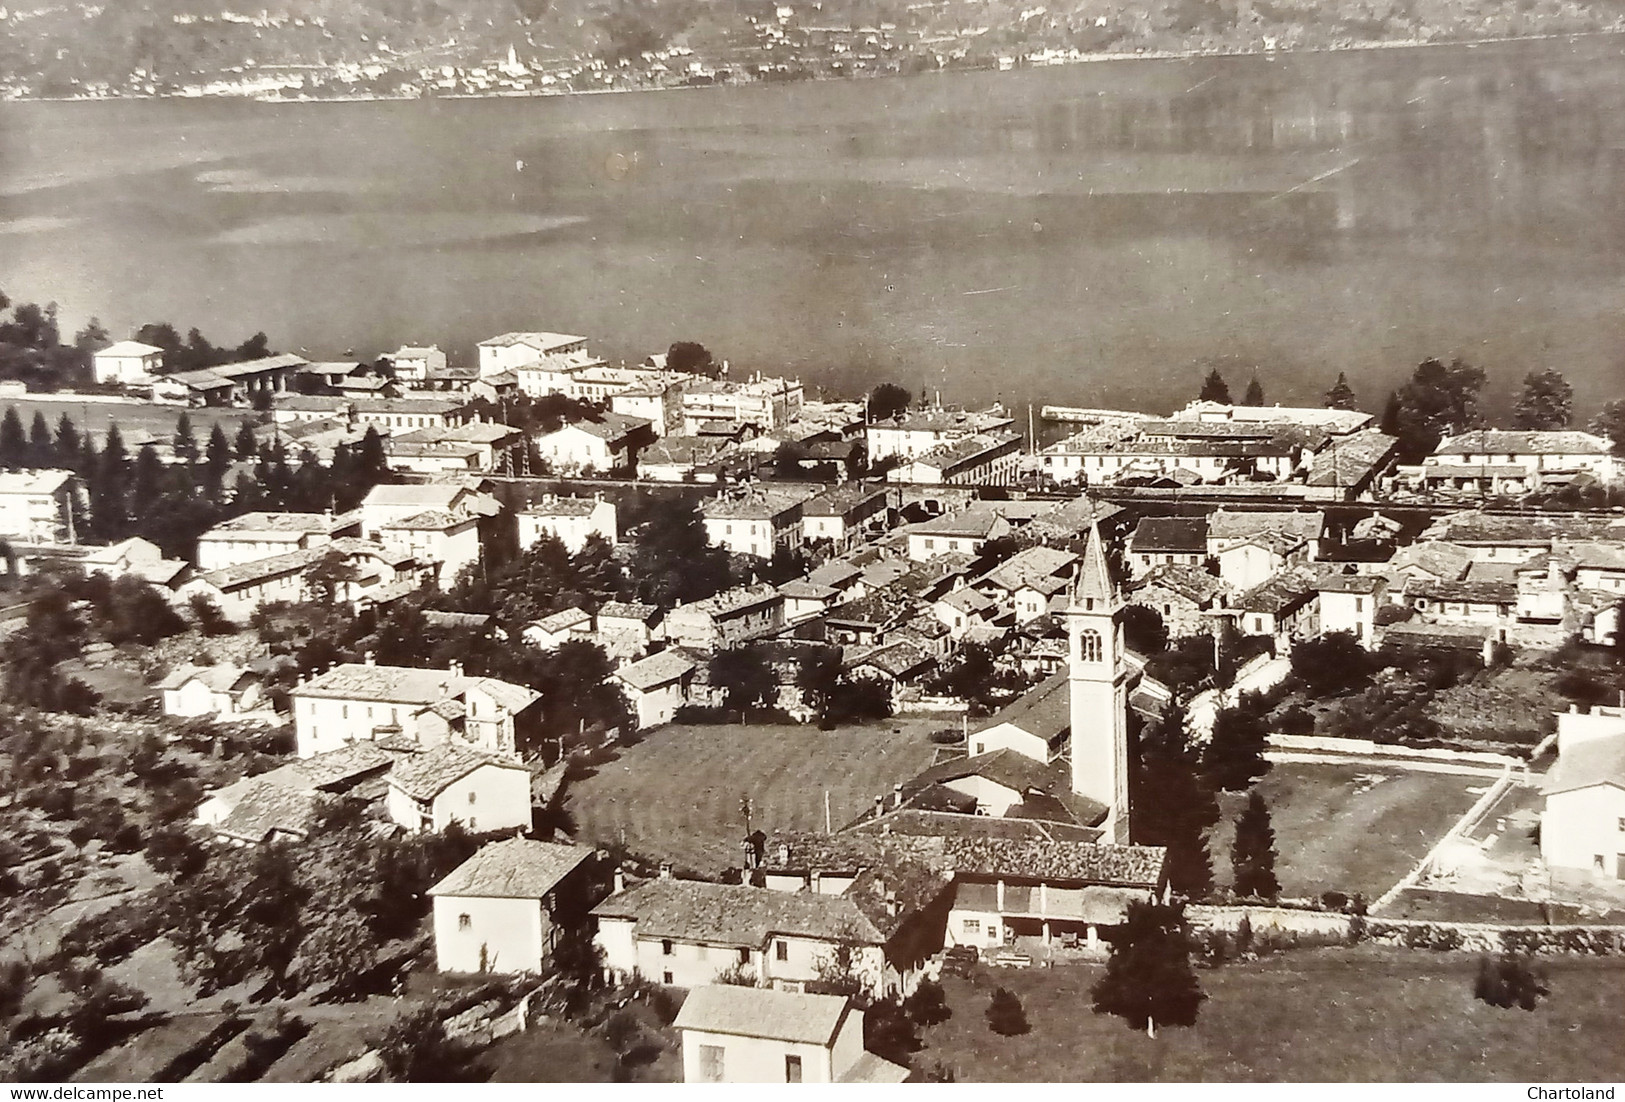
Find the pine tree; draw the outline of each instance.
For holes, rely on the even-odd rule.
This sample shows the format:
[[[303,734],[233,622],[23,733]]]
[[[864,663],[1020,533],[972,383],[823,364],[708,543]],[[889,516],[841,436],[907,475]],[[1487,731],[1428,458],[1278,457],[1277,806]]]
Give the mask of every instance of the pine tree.
[[[1264,390],[1260,381],[1255,373],[1250,381],[1244,395],[1243,405],[1256,407],[1266,405]]]
[[[1270,764],[1263,756],[1267,747],[1268,727],[1255,702],[1245,698],[1238,706],[1221,710],[1215,718],[1212,732],[1203,759],[1204,770],[1213,784],[1224,791],[1242,791],[1269,770]]]
[[[206,458],[204,479],[205,491],[211,499],[219,500],[225,476],[231,464],[231,448],[221,424],[216,422],[206,445],[205,454]]]
[[[55,433],[54,462],[58,467],[75,470],[82,457],[82,448],[80,435],[74,421],[64,412],[59,419]]]
[[[116,423],[110,421],[97,466],[98,474],[91,493],[91,506],[92,522],[100,535],[109,540],[122,538],[128,525],[129,509],[129,457]]]
[[[993,993],[984,1015],[992,1031],[1003,1036],[1013,1036],[1025,1034],[1030,1031],[1030,1026],[1019,997],[1007,989],[999,986]]]
[[[1168,880],[1172,891],[1187,899],[1204,899],[1213,892],[1213,869],[1206,832],[1217,823],[1220,813],[1216,796],[1200,770],[1196,754],[1186,745],[1184,709],[1174,706],[1139,737],[1139,758],[1131,777],[1132,830],[1136,844],[1166,847]]]
[[[26,432],[17,409],[13,406],[8,406],[5,415],[0,421],[0,467],[15,469],[25,466],[28,460],[28,444]]]
[[[36,411],[30,427],[28,451],[29,455],[29,466],[37,468],[45,468],[53,466],[55,462],[55,448],[49,423],[42,411]]]
[[[1273,900],[1279,893],[1279,884],[1275,872],[1275,837],[1268,808],[1260,792],[1256,788],[1249,792],[1247,805],[1235,823],[1235,835],[1231,851],[1234,891],[1241,896]]]
[[[164,466],[155,448],[149,444],[143,446],[138,453],[134,466],[134,473],[131,494],[131,512],[138,518],[148,516],[163,495]]]
[[[177,420],[173,441],[174,451],[178,459],[188,464],[195,463],[199,457],[199,448],[194,434],[190,417],[186,411],[182,411]]]
[[[1190,960],[1190,937],[1182,906],[1131,901],[1116,940],[1112,940],[1106,972],[1091,991],[1094,1011],[1122,1016],[1134,1029],[1144,1028],[1153,1037],[1157,1024],[1192,1025],[1206,996],[1201,990]]]
[[[238,460],[251,462],[257,459],[259,455],[259,444],[252,422],[243,420],[236,436],[235,451]],[[221,432],[222,440],[224,436],[217,423],[216,430]]]
[[[1353,410],[1357,408],[1357,398],[1347,380],[1345,372],[1340,372],[1336,382],[1324,395],[1324,407],[1331,409]]]
[[[1199,393],[1199,400],[1213,402],[1226,405],[1231,404],[1231,396],[1227,385],[1217,368],[1213,368],[1207,376]]]
[[[382,439],[375,425],[370,424],[360,444],[357,456],[358,478],[366,482],[368,486],[375,485],[386,480],[388,476],[388,465]]]

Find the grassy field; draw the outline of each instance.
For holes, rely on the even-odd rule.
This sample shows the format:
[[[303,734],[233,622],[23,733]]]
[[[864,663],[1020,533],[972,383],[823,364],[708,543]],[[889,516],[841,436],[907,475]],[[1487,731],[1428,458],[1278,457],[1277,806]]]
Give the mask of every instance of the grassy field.
[[[696,871],[714,873],[738,864],[745,828],[740,801],[752,800],[752,827],[767,830],[822,830],[827,790],[832,823],[838,828],[872,805],[874,799],[930,764],[934,748],[926,736],[941,720],[907,720],[821,731],[811,726],[667,726],[571,787],[567,804],[583,839],[604,842],[623,840],[634,852],[664,858]]]
[[[99,435],[105,431],[110,420],[116,423],[127,441],[132,431],[143,430],[166,441],[172,435],[182,409],[189,414],[195,436],[200,446],[205,444],[216,422],[222,424],[229,440],[233,441],[242,421],[255,419],[254,410],[218,407],[185,408],[181,406],[66,399],[40,396],[27,398],[0,398],[0,412],[7,406],[15,406],[25,427],[29,427],[36,412],[43,413],[54,432],[60,417],[66,412],[81,431],[89,430]]]
[[[1373,899],[1391,887],[1423,857],[1478,797],[1472,790],[1490,782],[1439,774],[1397,772],[1359,765],[1287,764],[1276,764],[1258,784],[1271,811],[1276,838],[1278,876],[1286,895],[1315,895],[1330,889]],[[1245,802],[1242,793],[1221,796],[1223,818],[1209,839],[1218,883],[1230,883],[1229,852],[1235,818]]]
[[[1477,957],[1362,948],[1303,951],[1199,974],[1208,998],[1194,1027],[1161,1030],[1155,1040],[1132,1030],[1120,1019],[1091,1013],[1089,990],[1101,970],[1094,967],[985,973],[946,982],[953,1019],[926,1031],[917,1067],[939,1062],[955,1070],[960,1081],[1212,1082],[1217,1081],[1617,1081],[1625,1077],[1625,1047],[1618,1044],[1618,1023],[1625,1010],[1625,960],[1554,961],[1548,965],[1553,995],[1534,1012],[1496,1009],[1471,998]],[[1025,1035],[1005,1039],[989,1031],[983,1015],[995,983],[1019,994],[1033,1030]]]

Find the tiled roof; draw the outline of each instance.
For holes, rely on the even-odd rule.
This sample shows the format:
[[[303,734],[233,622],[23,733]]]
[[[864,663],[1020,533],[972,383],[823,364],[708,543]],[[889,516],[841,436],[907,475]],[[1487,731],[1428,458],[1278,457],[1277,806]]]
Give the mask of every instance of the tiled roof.
[[[649,427],[652,423],[649,419],[610,412],[598,414],[600,420],[574,422],[556,431],[563,431],[573,428],[610,442],[622,439],[643,428]]]
[[[124,357],[136,357],[150,355],[163,352],[161,348],[132,340],[122,340],[95,352],[93,356]]]
[[[1308,541],[1319,539],[1324,528],[1324,513],[1320,511],[1269,510],[1265,511],[1232,511],[1221,507],[1207,517],[1207,537],[1211,542],[1239,540],[1263,533],[1287,534]]]
[[[612,601],[606,603],[599,608],[598,613],[600,620],[606,618],[629,619],[647,623],[656,618],[661,612],[660,607],[650,604]]]
[[[1324,593],[1338,593],[1364,595],[1371,595],[1386,587],[1387,581],[1383,576],[1375,574],[1330,573],[1321,575],[1316,584],[1317,591]]]
[[[1625,539],[1625,518],[1576,515],[1549,515],[1527,516],[1474,513],[1457,513],[1441,517],[1424,534],[1424,538],[1435,538],[1463,544],[1494,544],[1513,545],[1548,544],[1557,539],[1576,541]]]
[[[1276,574],[1264,582],[1242,593],[1234,606],[1244,612],[1276,614],[1287,610],[1317,592],[1315,577],[1305,571],[1289,569]]]
[[[851,667],[870,666],[894,678],[904,678],[934,663],[932,657],[917,645],[906,641],[888,643],[868,651],[851,663]]]
[[[231,837],[254,843],[262,842],[275,830],[303,837],[308,834],[315,815],[316,797],[313,792],[286,787],[278,784],[258,784],[247,789],[226,817],[215,826],[216,830]]]
[[[761,947],[770,935],[779,934],[862,944],[881,944],[880,933],[851,900],[844,897],[791,893],[748,886],[657,878],[612,896],[592,910],[595,916],[635,919],[638,938],[668,938],[734,946]]]
[[[590,498],[550,496],[535,503],[523,511],[522,515],[554,517],[561,516],[589,516],[602,502],[598,499]]]
[[[229,692],[247,671],[243,668],[230,663],[202,666],[183,663],[158,682],[155,687],[164,690],[177,689],[195,678],[213,692]]]
[[[488,766],[528,773],[525,767],[517,762],[451,744],[445,744],[408,756],[396,764],[390,775],[390,784],[416,799],[433,799],[448,786],[478,769]]]
[[[199,579],[223,591],[255,582],[303,571],[324,557],[329,550],[325,546],[302,549],[249,562],[236,564],[201,574]]]
[[[616,673],[616,677],[638,691],[647,691],[661,685],[677,680],[698,668],[700,664],[681,651],[675,649],[658,652],[623,666]]]
[[[1070,728],[1070,702],[1069,671],[1063,668],[983,722],[978,729],[978,733],[1009,724],[1049,742],[1055,740]]]
[[[1056,592],[1067,584],[1070,568],[1080,560],[1073,552],[1042,546],[1023,549],[970,584],[977,586],[987,583],[1011,593],[1029,585],[1045,592]]]
[[[704,500],[701,504],[701,512],[708,519],[758,519],[769,520],[779,518],[799,508],[807,498],[803,493],[775,493],[753,490],[740,496],[711,498]]]
[[[294,689],[292,695],[341,699],[352,699],[428,705],[444,697],[457,694],[468,679],[458,677],[443,669],[433,669],[348,663],[342,664]]]
[[[840,836],[876,834],[923,838],[973,837],[1012,841],[1031,841],[1044,842],[1060,840],[1096,842],[1102,834],[1098,828],[1051,821],[1047,822],[1016,818],[1001,818],[942,810],[931,810],[915,805],[905,807],[859,821],[845,829]]]
[[[878,497],[884,498],[888,492],[885,488],[852,482],[818,494],[807,501],[804,506],[804,516],[842,516],[857,506]]]
[[[423,617],[425,625],[434,628],[467,630],[468,629],[483,630],[491,626],[495,620],[493,616],[485,614],[453,612],[434,610],[424,610]]]
[[[1206,554],[1208,529],[1206,517],[1145,517],[1140,520],[1130,540],[1130,550],[1137,553],[1172,552]]]
[[[950,536],[986,538],[1003,519],[998,513],[983,509],[969,509],[958,512],[947,513],[933,519],[913,525],[908,531],[912,534],[935,536]]]
[[[844,996],[797,993],[764,988],[717,984],[694,987],[689,993],[673,1025],[677,1029],[829,1047],[848,1012],[848,999]]]
[[[1515,583],[1491,581],[1436,581],[1429,579],[1414,579],[1406,587],[1405,592],[1407,597],[1418,597],[1439,601],[1509,604],[1517,600],[1517,587]]]
[[[250,533],[257,539],[284,533],[296,536],[307,533],[325,533],[354,522],[354,518],[347,515],[336,517],[332,514],[293,512],[249,512],[214,525],[200,538],[206,538],[221,533]]]
[[[1199,605],[1205,605],[1229,588],[1221,579],[1197,567],[1187,564],[1163,564],[1153,568],[1132,586],[1135,591],[1154,585],[1170,590],[1187,598]]]
[[[363,500],[362,508],[382,506],[404,507],[413,506],[428,508],[451,509],[466,488],[450,481],[429,483],[399,484],[381,484],[373,487]]]
[[[524,838],[514,838],[486,845],[428,890],[430,896],[472,896],[539,900],[594,854],[586,847],[558,844]]]
[[[675,606],[671,612],[700,612],[716,617],[738,612],[768,602],[781,599],[774,586],[765,584],[731,588],[704,599]]]
[[[1410,545],[1399,550],[1390,561],[1389,566],[1397,570],[1412,567],[1447,581],[1460,581],[1472,564],[1472,553],[1465,548],[1444,541],[1430,540]]]
[[[579,608],[568,608],[534,621],[530,626],[535,627],[549,634],[554,634],[576,628],[583,624],[590,625],[592,621],[591,614]]]
[[[951,862],[957,878],[967,875],[1073,881],[1150,888],[1160,885],[1166,852],[1162,847],[1135,846],[1063,841],[1017,841],[980,837],[958,837],[945,840],[945,857]]]
[[[379,522],[376,527],[382,530],[400,530],[441,531],[458,526],[468,521],[468,517],[458,515],[443,509],[429,509],[408,516]]]
[[[803,580],[793,580],[778,586],[778,592],[786,598],[808,600],[822,600],[827,601],[839,595],[839,591],[831,587],[825,586],[819,586]]]
[[[1578,431],[1537,431],[1475,430],[1444,438],[1434,450],[1433,455],[1465,455],[1478,454],[1533,455],[1570,454],[1577,455],[1608,455],[1611,451],[1611,442],[1594,434]]]

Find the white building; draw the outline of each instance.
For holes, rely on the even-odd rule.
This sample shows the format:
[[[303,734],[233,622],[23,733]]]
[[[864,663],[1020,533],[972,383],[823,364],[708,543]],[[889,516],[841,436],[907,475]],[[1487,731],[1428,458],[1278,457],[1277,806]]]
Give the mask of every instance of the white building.
[[[673,1025],[681,1032],[685,1083],[903,1083],[910,1071],[863,1050],[863,1013],[844,996],[802,994],[726,985],[706,985],[692,990]]]
[[[939,555],[954,553],[978,555],[989,540],[1002,538],[1010,533],[1012,527],[1003,516],[992,509],[973,508],[948,514],[909,527],[906,534],[907,557],[914,562],[924,562]]]
[[[435,576],[440,588],[449,588],[464,569],[479,562],[481,555],[478,515],[463,515],[439,509],[430,509],[413,515],[383,522],[377,526],[375,538],[384,546],[436,567]]]
[[[1541,854],[1548,867],[1558,872],[1579,873],[1615,880],[1625,880],[1625,708],[1593,707],[1590,712],[1558,713],[1558,758],[1541,787],[1545,798],[1540,830]]]
[[[255,709],[263,700],[259,678],[242,667],[229,663],[205,666],[183,663],[158,682],[156,687],[163,693],[163,715],[178,717],[208,716],[224,720]]]
[[[705,422],[718,421],[738,425],[751,425],[764,432],[782,427],[797,418],[803,406],[803,386],[800,381],[756,375],[741,383],[727,379],[698,380],[686,385],[681,398],[685,434],[695,434]]]
[[[1388,603],[1388,581],[1383,576],[1372,574],[1333,574],[1323,576],[1315,583],[1319,597],[1319,620],[1321,634],[1341,632],[1349,633],[1367,650],[1375,647],[1376,628],[1375,617],[1378,610]]]
[[[1002,434],[973,434],[904,460],[886,473],[887,482],[940,485],[1009,485],[1014,481],[1020,463],[1021,441],[1016,435]]]
[[[538,453],[554,471],[574,473],[604,473],[626,469],[635,464],[639,441],[648,434],[649,421],[613,413],[604,413],[599,421],[584,421],[564,425],[552,432],[537,435],[535,445]]]
[[[85,506],[77,477],[71,471],[49,469],[30,471],[12,471],[0,473],[0,538],[29,543],[74,543],[84,520]]]
[[[527,549],[535,544],[544,533],[557,537],[572,554],[580,551],[590,537],[597,535],[613,546],[618,538],[616,506],[600,498],[563,497],[548,495],[516,515],[520,549]]]
[[[154,377],[163,374],[163,349],[132,340],[124,340],[93,353],[92,358],[93,379],[97,385],[149,385]]]
[[[1014,427],[1014,420],[1006,415],[1002,407],[995,406],[982,412],[939,408],[907,411],[890,420],[879,420],[865,426],[866,455],[871,464],[894,456],[910,459],[976,434],[1005,432]]]
[[[788,548],[799,542],[805,494],[762,491],[752,489],[738,496],[712,498],[701,502],[701,512],[709,544],[727,549],[728,553],[770,559],[779,548]]]
[[[1609,439],[1576,430],[1542,431],[1476,430],[1444,438],[1423,463],[1420,476],[1427,486],[1498,493],[1534,490],[1551,484],[1564,485],[1582,472],[1607,483],[1619,475],[1619,467]]]
[[[537,362],[544,357],[566,357],[585,353],[587,337],[544,332],[510,332],[480,342],[478,346],[479,375],[482,379],[506,371],[518,371],[523,367]]]
[[[432,745],[455,741],[492,753],[515,753],[518,723],[541,698],[530,688],[490,678],[466,676],[457,663],[445,670],[346,663],[295,687],[290,694],[299,757],[309,757],[355,742],[400,738],[409,743]]]
[[[672,722],[678,709],[688,703],[693,676],[699,667],[698,662],[679,650],[665,650],[623,665],[614,673],[634,713],[639,731]]]
[[[516,838],[486,845],[428,890],[433,902],[435,942],[438,969],[443,972],[502,973],[540,972],[543,961],[551,954],[559,936],[555,913],[560,892],[594,855],[589,848]]]
[[[340,516],[318,513],[277,513],[255,512],[241,515],[213,526],[198,537],[196,563],[199,570],[210,571],[329,544],[337,537],[360,535],[360,518],[353,515]]]
[[[426,830],[441,831],[455,821],[472,833],[513,829],[530,830],[532,823],[530,771],[519,762],[448,743],[402,756],[390,772],[385,805],[392,821],[412,831]]]
[[[419,346],[404,346],[389,355],[397,380],[412,386],[423,386],[432,378],[445,372],[447,365],[446,353],[434,345],[425,347]]]

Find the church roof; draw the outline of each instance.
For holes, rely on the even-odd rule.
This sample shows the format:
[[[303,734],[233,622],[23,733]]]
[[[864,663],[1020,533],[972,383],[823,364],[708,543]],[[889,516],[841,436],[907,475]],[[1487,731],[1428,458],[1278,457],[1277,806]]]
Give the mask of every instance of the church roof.
[[[1081,565],[1075,597],[1082,601],[1097,600],[1109,602],[1115,599],[1116,593],[1106,562],[1103,543],[1097,523],[1091,523]]]

